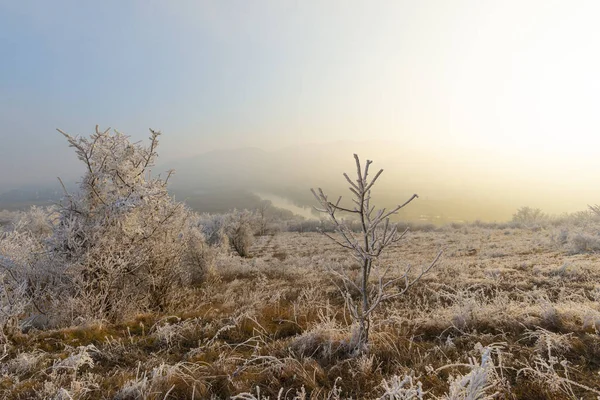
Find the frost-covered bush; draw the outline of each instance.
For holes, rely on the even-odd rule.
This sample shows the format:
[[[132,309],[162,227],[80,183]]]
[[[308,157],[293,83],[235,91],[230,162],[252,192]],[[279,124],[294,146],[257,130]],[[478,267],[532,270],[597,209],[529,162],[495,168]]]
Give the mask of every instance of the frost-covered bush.
[[[516,213],[512,217],[513,222],[522,224],[526,225],[539,224],[547,220],[549,217],[538,208],[533,208],[525,206],[518,209]]]
[[[251,212],[247,210],[234,210],[226,216],[225,231],[234,250],[242,257],[248,257],[250,253],[250,248],[254,240],[254,235],[256,223],[256,216]]]
[[[248,210],[237,210],[235,209],[225,214],[203,214],[201,215],[199,224],[208,244],[212,247],[221,250],[231,247],[237,254],[243,257],[247,257],[251,246],[254,241],[254,235],[260,231],[260,226],[259,217],[254,213]]]
[[[19,352],[13,359],[3,362],[0,366],[0,374],[5,376],[14,375],[24,375],[32,372],[47,358],[48,354],[40,350],[35,350],[31,352]]]
[[[205,213],[200,216],[199,223],[207,244],[213,247],[222,248],[226,248],[229,244],[229,240],[226,231],[226,220],[227,218],[225,214],[211,214]]]
[[[187,234],[187,247],[182,256],[182,265],[189,275],[188,278],[188,283],[195,284],[199,284],[204,282],[210,269],[212,268],[216,255],[216,251],[206,242],[201,230],[200,230],[197,225]],[[197,216],[193,215],[195,219]]]
[[[53,262],[47,251],[46,235],[36,235],[29,229],[27,224],[17,221],[8,232],[0,232],[0,330],[4,331],[8,328],[16,328],[19,318],[25,314],[34,312],[41,313],[53,298],[47,288],[60,286],[61,282],[60,265]]]
[[[600,219],[600,217],[591,210],[584,210],[571,213],[564,213],[560,215],[556,216],[550,216],[549,219],[550,224],[557,226],[584,227],[591,226],[589,225],[597,224]]]
[[[575,254],[582,253],[592,252],[596,252],[600,251],[600,236],[587,233],[583,232],[579,232],[571,237],[570,242],[570,251]]]
[[[86,168],[78,193],[67,194],[58,212],[58,221],[49,242],[49,249],[55,261],[65,266],[64,274],[69,283],[59,291],[62,296],[66,296],[73,316],[114,319],[139,308],[163,309],[168,302],[170,292],[180,285],[189,281],[204,265],[198,261],[204,236],[198,227],[198,218],[182,203],[176,202],[166,190],[171,171],[165,179],[152,175],[150,169],[156,161],[159,132],[151,131],[149,146],[130,142],[128,136],[116,131],[112,133],[97,130],[90,138],[74,137],[62,132]]]
[[[26,290],[27,288],[25,282],[15,282],[12,278],[8,277],[6,273],[0,271],[0,343],[5,341],[6,330],[12,328],[16,328],[17,324],[17,318],[25,311],[29,304],[26,294]]]
[[[336,225],[331,221],[324,219],[306,219],[299,217],[298,219],[291,221],[287,224],[287,231],[292,232],[298,232],[302,233],[309,232],[322,232],[331,233],[336,232]],[[359,220],[352,219],[346,219],[345,223],[349,231],[358,233],[362,228]]]
[[[19,231],[27,231],[39,238],[46,238],[52,234],[55,225],[57,221],[58,215],[56,207],[40,207],[32,206],[28,211],[19,213],[14,220],[14,225],[17,225]]]

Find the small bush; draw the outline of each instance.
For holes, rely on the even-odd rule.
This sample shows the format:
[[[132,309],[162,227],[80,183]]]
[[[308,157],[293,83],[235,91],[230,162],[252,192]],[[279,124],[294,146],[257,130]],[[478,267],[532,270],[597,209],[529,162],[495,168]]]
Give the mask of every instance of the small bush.
[[[205,213],[200,216],[199,224],[208,245],[218,248],[227,247],[229,240],[227,236],[226,229],[227,218],[225,214],[211,214]]]
[[[68,292],[74,301],[73,305],[93,318],[105,318],[114,319],[126,310],[149,308],[161,310],[167,304],[171,290],[189,280],[192,273],[190,260],[199,259],[189,251],[197,253],[197,244],[204,239],[197,226],[197,217],[182,203],[175,202],[168,193],[167,184],[170,174],[164,179],[152,176],[150,170],[156,160],[159,132],[151,131],[149,147],[130,143],[128,137],[120,133],[97,132],[88,139],[64,134],[87,169],[78,193],[67,195],[59,211],[60,221],[52,237],[53,254],[66,265],[70,286]]]
[[[571,252],[575,254],[582,253],[596,252],[600,251],[600,236],[596,235],[592,235],[587,233],[580,232],[572,236],[570,242],[571,248]]]
[[[234,250],[242,257],[248,257],[250,254],[250,248],[254,240],[254,226],[255,218],[254,214],[247,210],[233,210],[226,218],[226,222],[225,231]]]
[[[517,211],[512,217],[512,222],[518,223],[526,225],[534,225],[539,224],[547,220],[549,217],[538,208],[522,207],[517,210]]]
[[[211,261],[210,253],[206,251],[203,235],[198,226],[198,217],[182,203],[175,202],[167,191],[168,177],[152,176],[150,169],[156,160],[159,132],[151,131],[150,146],[130,142],[128,137],[118,132],[97,131],[90,138],[76,137],[63,133],[85,166],[86,172],[76,193],[66,193],[60,207],[56,209],[32,208],[29,212],[20,215],[12,230],[0,237],[1,269],[5,296],[25,296],[10,302],[24,305],[19,308],[23,313],[42,312],[49,312],[69,323],[75,318],[114,320],[145,309],[161,310],[165,308],[174,289],[184,284],[201,281]]]

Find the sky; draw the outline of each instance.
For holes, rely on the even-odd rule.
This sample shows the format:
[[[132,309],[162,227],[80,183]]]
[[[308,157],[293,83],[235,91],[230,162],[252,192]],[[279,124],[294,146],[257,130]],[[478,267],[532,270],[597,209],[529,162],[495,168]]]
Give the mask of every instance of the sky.
[[[361,1],[108,1],[104,2],[0,0],[0,190],[18,185],[54,181],[56,176],[73,177],[78,166],[75,157],[55,128],[82,135],[92,134],[95,125],[116,128],[138,141],[147,137],[149,127],[163,131],[160,158],[166,162],[218,149],[232,149],[251,146],[267,150],[338,141],[381,142],[387,160],[396,149],[411,150],[413,164],[445,179],[445,183],[431,193],[442,193],[444,188],[467,195],[492,193],[496,201],[519,192],[518,200],[554,212],[578,210],[600,200],[600,51],[599,1],[489,1],[485,0]],[[376,150],[368,158],[378,159]]]

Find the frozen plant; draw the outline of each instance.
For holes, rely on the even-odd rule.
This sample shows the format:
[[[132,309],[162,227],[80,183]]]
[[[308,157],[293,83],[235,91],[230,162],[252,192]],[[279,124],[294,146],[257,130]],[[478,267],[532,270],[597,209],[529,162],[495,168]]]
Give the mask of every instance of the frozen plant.
[[[256,388],[256,395],[247,392],[236,395],[231,398],[233,400],[270,400],[270,398],[265,396],[262,396],[260,392],[260,388],[258,385]],[[278,393],[277,400],[281,400],[285,397],[282,397],[284,393],[284,389],[282,388],[281,388]],[[296,399],[297,397],[293,398]],[[301,398],[304,399],[304,397]]]
[[[6,226],[10,224],[18,218],[19,212],[14,211],[2,210],[0,212],[0,231],[3,226]]]
[[[448,393],[442,397],[442,400],[491,400],[496,399],[499,394],[498,389],[504,382],[502,376],[498,373],[497,369],[501,369],[502,365],[495,366],[492,356],[495,351],[500,354],[500,347],[492,345],[485,347],[478,343],[475,349],[482,353],[479,361],[472,357],[470,358],[468,364],[455,364],[447,365],[435,371],[438,372],[443,369],[454,367],[466,367],[471,370],[465,375],[459,374],[449,377],[448,381],[450,385]]]
[[[518,209],[516,213],[512,217],[512,222],[523,225],[527,227],[535,227],[548,220],[548,216],[539,208],[533,208],[526,206]]]
[[[17,325],[18,319],[24,315],[35,311],[42,314],[45,305],[40,301],[42,297],[48,299],[50,294],[45,292],[48,285],[53,285],[61,279],[57,277],[57,271],[54,264],[50,262],[46,252],[46,244],[42,238],[23,228],[21,223],[16,223],[10,231],[0,233],[0,334],[9,325],[14,329]]]
[[[225,231],[234,250],[242,257],[249,257],[250,248],[254,240],[254,226],[256,223],[256,218],[254,214],[248,210],[235,210],[235,209],[227,215],[225,225]]]
[[[354,154],[357,178],[354,182],[346,173],[342,174],[350,185],[354,206],[341,206],[341,196],[333,203],[321,188],[311,190],[321,207],[318,211],[326,214],[335,227],[336,236],[323,231],[322,233],[340,246],[348,250],[360,264],[361,270],[358,284],[346,271],[332,271],[344,284],[340,289],[345,298],[347,309],[358,326],[353,335],[353,342],[357,354],[367,349],[372,314],[382,301],[394,298],[402,295],[434,266],[441,256],[441,251],[431,264],[423,267],[413,276],[411,265],[400,272],[399,276],[392,278],[388,276],[392,265],[379,265],[378,258],[386,249],[400,241],[408,231],[408,227],[400,234],[398,225],[390,223],[390,217],[396,214],[418,196],[415,194],[402,204],[395,207],[390,210],[382,209],[375,211],[375,206],[371,204],[371,189],[384,170],[379,170],[373,178],[369,178],[369,169],[372,161],[368,159],[363,169],[358,155]],[[360,227],[358,232],[354,232],[345,220],[339,217],[339,213],[346,213],[357,219]],[[377,282],[373,285],[370,280],[372,272],[375,276]],[[359,292],[359,299],[355,300],[352,296],[353,291]]]
[[[600,206],[598,205],[588,205],[589,210],[595,215],[598,216],[600,216]]]
[[[395,374],[388,380],[384,379],[381,385],[385,392],[383,396],[378,399],[381,400],[424,400],[424,393],[421,382],[417,380],[411,375],[405,375],[401,378]]]
[[[151,382],[146,372],[140,373],[140,364],[138,364],[138,369],[136,373],[136,377],[126,382],[113,398],[116,400],[121,400],[134,398],[135,399],[143,399],[149,397],[151,391],[150,390]]]
[[[56,208],[54,206],[48,207],[40,207],[32,206],[29,210],[18,214],[14,221],[15,229],[21,232],[28,232],[41,239],[46,238],[51,235],[58,216]]]
[[[292,397],[288,397],[290,393],[284,392],[284,388],[280,388],[277,395],[276,400],[282,400],[286,399],[297,400],[306,400],[310,397],[303,385]],[[256,394],[245,392],[231,397],[231,400],[271,400],[270,397],[262,395],[258,385],[256,388]],[[341,378],[339,377],[334,381],[334,385],[330,392],[326,394],[325,399],[330,400],[342,400],[341,395],[341,389],[337,385]]]
[[[120,399],[124,400],[133,398],[140,399],[156,398],[156,395],[161,394],[160,398],[169,399],[169,393],[176,387],[171,382],[183,382],[187,385],[194,381],[193,374],[198,367],[192,364],[180,362],[173,365],[163,363],[153,368],[151,372],[140,372],[141,364],[138,364],[138,370],[134,379],[127,381],[114,397],[114,399]],[[162,393],[165,393],[163,397]]]
[[[571,348],[570,335],[563,335],[551,332],[544,329],[539,328],[535,331],[531,331],[526,334],[526,338],[532,339],[536,339],[536,354],[533,358],[533,363],[528,362],[517,372],[517,376],[522,374],[527,376],[545,386],[552,392],[559,392],[571,399],[575,400],[581,398],[574,393],[574,387],[587,391],[596,395],[600,395],[600,391],[575,381],[571,379],[570,374],[572,368],[569,364],[568,360],[561,355],[565,353]]]
[[[98,353],[100,351],[93,345],[86,346],[79,346],[76,350],[78,351],[72,354],[68,357],[60,361],[55,363],[51,368],[55,371],[69,370],[72,371],[73,375],[76,375],[80,368],[86,366],[90,368],[94,368],[94,362],[91,356],[91,353],[94,352]]]
[[[226,232],[226,222],[227,216],[224,214],[214,214],[204,213],[200,215],[199,224],[206,241],[211,247],[223,248],[229,245],[229,241]]]
[[[600,251],[600,237],[596,234],[591,234],[584,232],[579,232],[571,236],[570,243],[570,250],[571,254],[591,253]]]
[[[236,253],[242,257],[247,257],[254,240],[254,236],[255,232],[260,233],[262,225],[261,221],[266,222],[265,215],[257,214],[248,210],[239,210],[235,209],[225,214],[203,214],[201,215],[199,224],[208,244],[212,247],[221,248],[225,248],[231,246]]]
[[[96,132],[89,137],[73,137],[61,131],[87,169],[76,194],[65,193],[65,198],[59,211],[59,220],[51,238],[52,252],[67,268],[68,286],[66,292],[72,298],[73,308],[85,317],[116,319],[128,311],[146,308],[162,310],[168,302],[170,291],[189,280],[198,257],[189,257],[190,252],[202,251],[196,245],[204,239],[198,227],[198,218],[182,203],[177,202],[168,194],[167,185],[172,171],[164,178],[152,175],[151,169],[157,157],[159,132],[151,130],[149,146],[130,142],[129,137],[119,132],[100,131],[96,126]]]
[[[0,343],[5,342],[5,333],[7,329],[15,329],[18,324],[18,317],[22,315],[28,307],[30,303],[27,294],[27,287],[26,282],[15,281],[8,277],[0,268]]]
[[[36,369],[47,357],[47,353],[40,350],[35,350],[31,352],[23,352],[19,353],[13,358],[3,362],[0,366],[0,374],[7,376],[8,375],[22,375],[30,373]]]
[[[489,382],[490,369],[494,367],[490,358],[490,353],[487,349],[482,356],[481,362],[478,366],[473,359],[471,360],[472,370],[465,376],[458,375],[452,378],[450,382],[450,387],[446,399],[451,400],[485,400],[495,398],[497,393],[488,394],[489,391],[494,390],[494,384]]]

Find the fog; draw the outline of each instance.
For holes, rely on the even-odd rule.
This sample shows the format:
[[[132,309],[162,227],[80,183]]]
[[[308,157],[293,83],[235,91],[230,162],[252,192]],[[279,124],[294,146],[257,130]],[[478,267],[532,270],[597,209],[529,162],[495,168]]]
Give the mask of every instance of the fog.
[[[554,214],[583,210],[600,196],[597,189],[590,187],[575,177],[569,179],[563,165],[557,164],[555,169],[543,171],[533,165],[529,171],[520,165],[518,160],[475,152],[466,157],[462,154],[440,153],[402,149],[397,143],[373,142],[366,143],[336,142],[328,145],[296,147],[273,151],[254,149],[215,152],[191,158],[175,165],[177,172],[172,181],[172,190],[182,192],[191,187],[204,188],[207,193],[236,189],[243,189],[299,214],[304,212],[290,208],[315,205],[309,187],[321,187],[335,199],[340,194],[349,199],[348,185],[342,175],[343,171],[354,174],[355,166],[352,154],[356,151],[363,160],[373,159],[372,173],[383,167],[384,172],[373,190],[373,197],[386,207],[403,202],[415,192],[421,197],[404,211],[403,217],[415,219],[424,214],[432,218],[437,216],[446,221],[463,220],[508,220],[517,208],[528,204]],[[551,176],[562,176],[562,180],[550,181]],[[211,171],[211,174],[201,174],[197,171]],[[201,198],[199,194],[187,198]]]
[[[598,180],[600,135],[600,57],[596,50],[600,32],[595,17],[600,11],[598,2],[539,1],[521,2],[464,1],[409,2],[191,2],[112,2],[84,5],[63,0],[46,4],[26,1],[0,3],[0,123],[0,209],[58,200],[61,191],[56,176],[73,185],[84,171],[56,127],[73,134],[89,135],[97,124],[116,127],[136,141],[148,138],[148,127],[163,130],[156,173],[175,167],[171,191],[199,211],[223,211],[228,208],[254,207],[261,196],[300,212],[314,203],[308,188],[322,185],[333,197],[348,191],[341,172],[354,170],[352,153],[374,160],[373,168],[386,169],[373,194],[386,207],[417,193],[421,197],[400,217],[446,220],[506,220],[519,207],[527,205],[555,214],[580,210],[600,201]]]

